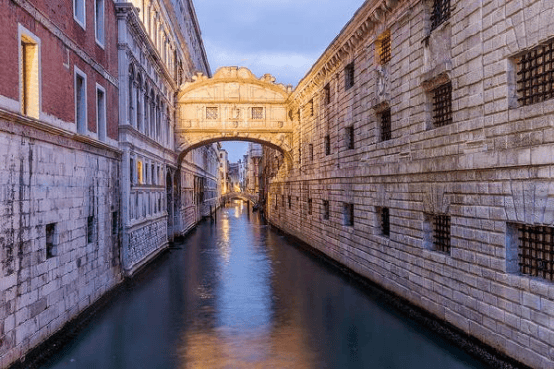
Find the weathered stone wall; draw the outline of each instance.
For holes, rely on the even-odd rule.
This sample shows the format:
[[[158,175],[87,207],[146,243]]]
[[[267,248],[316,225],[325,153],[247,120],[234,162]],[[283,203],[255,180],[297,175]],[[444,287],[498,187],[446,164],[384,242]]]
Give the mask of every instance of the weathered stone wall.
[[[119,244],[119,153],[91,142],[74,141],[66,134],[38,127],[41,123],[21,122],[25,119],[5,112],[0,119],[0,211],[1,217],[0,230],[0,367],[6,367],[56,331],[120,281]]]
[[[554,367],[554,283],[547,279],[521,274],[517,264],[517,225],[554,225],[554,183],[552,179],[554,144],[554,99],[523,107],[517,100],[514,72],[519,54],[554,38],[553,7],[548,0],[496,2],[498,1],[451,1],[452,11],[449,19],[430,32],[431,2],[409,1],[366,2],[293,93],[291,111],[299,110],[293,151],[295,168],[285,177],[283,172],[269,186],[267,212],[270,222],[305,241],[343,264],[523,363],[535,367]],[[448,80],[452,85],[452,123],[441,127],[434,127],[432,89]],[[433,215],[450,215],[450,253],[439,252],[433,248]],[[376,39],[390,29],[392,60],[383,65],[377,60]],[[388,106],[391,110],[392,126],[390,141],[381,138],[381,114]],[[390,236],[382,235],[381,208],[390,209]],[[354,62],[354,85],[345,89],[345,67]],[[353,225],[348,225],[348,204],[354,207]],[[353,149],[348,146],[350,125],[354,132]],[[325,141],[329,134],[331,152],[326,156]],[[329,218],[324,215],[324,200],[329,203]],[[330,101],[325,100],[325,87],[329,83]],[[313,98],[313,112],[308,108]]]
[[[149,220],[142,224],[135,225],[132,229],[129,230],[129,250],[130,248],[129,254],[131,266],[138,265],[160,249],[164,249],[168,245],[167,236],[167,216],[160,217],[156,220]]]

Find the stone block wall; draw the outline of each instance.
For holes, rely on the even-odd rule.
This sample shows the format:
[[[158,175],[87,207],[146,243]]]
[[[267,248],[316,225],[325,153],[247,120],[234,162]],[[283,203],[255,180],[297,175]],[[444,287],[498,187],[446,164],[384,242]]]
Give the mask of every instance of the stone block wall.
[[[521,273],[518,263],[518,227],[554,226],[554,150],[554,99],[524,106],[518,98],[516,86],[518,59],[523,53],[554,39],[553,7],[550,1],[451,1],[450,17],[431,31],[432,1],[367,1],[294,91],[290,111],[299,111],[294,150],[295,168],[285,176],[284,171],[269,184],[267,213],[270,222],[301,239],[360,274],[407,299],[515,359],[533,367],[554,367],[554,281]],[[446,83],[452,83],[452,123],[437,127],[433,118],[433,89]],[[440,251],[435,247],[435,216],[449,216],[449,250]],[[389,29],[391,36],[391,60],[383,65],[375,42]],[[382,138],[382,114],[391,109],[391,138]],[[354,84],[347,89],[347,65],[354,63]],[[383,211],[389,209],[390,235],[383,231]],[[313,114],[306,108],[313,99]]]
[[[40,130],[35,128],[41,124],[15,115],[3,113],[0,119],[0,163],[0,218],[0,367],[6,367],[51,335],[120,281],[119,242],[119,152],[91,142],[76,141],[58,131],[49,131],[45,126]]]

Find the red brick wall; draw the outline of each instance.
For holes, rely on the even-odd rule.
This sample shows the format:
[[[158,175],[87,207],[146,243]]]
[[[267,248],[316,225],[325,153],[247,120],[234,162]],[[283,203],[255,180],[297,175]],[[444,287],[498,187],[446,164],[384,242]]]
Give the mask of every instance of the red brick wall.
[[[106,80],[74,52],[69,51],[69,69],[67,66],[68,50],[60,38],[51,33],[25,11],[9,0],[0,0],[0,46],[0,94],[14,100],[19,100],[18,22],[41,40],[41,76],[42,98],[41,110],[64,121],[75,122],[74,81],[74,65],[87,74],[87,100],[88,126],[90,131],[96,132],[96,81],[106,89],[107,115],[107,133],[110,138],[117,139],[118,118],[117,95],[117,88]],[[117,80],[117,31],[114,5],[112,1],[105,0],[105,44],[103,49],[95,42],[94,13],[94,0],[86,0],[86,31],[73,19],[73,0],[35,0],[31,2],[58,27],[70,39],[77,43],[85,53],[91,57]]]

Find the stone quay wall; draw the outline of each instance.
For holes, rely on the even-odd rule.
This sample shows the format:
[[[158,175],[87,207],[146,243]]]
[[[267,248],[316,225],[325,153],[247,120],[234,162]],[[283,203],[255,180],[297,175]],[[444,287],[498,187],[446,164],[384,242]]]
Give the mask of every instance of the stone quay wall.
[[[554,98],[527,104],[518,90],[522,61],[541,45],[551,45],[554,38],[554,8],[550,0],[510,1],[451,1],[448,17],[437,26],[432,24],[434,1],[366,1],[301,82],[289,101],[291,115],[295,121],[294,167],[288,174],[283,167],[268,186],[266,215],[271,223],[304,241],[344,265],[517,360],[533,367],[554,367],[554,284],[552,277],[551,229],[554,224]],[[450,101],[451,121],[436,122],[441,99]],[[538,245],[544,243],[545,252],[527,252],[522,245],[535,234]],[[535,274],[521,268],[519,263],[534,265]],[[383,55],[389,35],[390,39],[390,59]],[[451,96],[436,89],[451,84]],[[532,253],[526,262],[517,255]],[[390,133],[385,124],[390,111]]]
[[[57,331],[66,323],[121,281],[119,250],[119,151],[85,137],[75,141],[71,134],[45,125],[39,121],[0,111],[0,199],[0,261],[0,367],[4,368]]]

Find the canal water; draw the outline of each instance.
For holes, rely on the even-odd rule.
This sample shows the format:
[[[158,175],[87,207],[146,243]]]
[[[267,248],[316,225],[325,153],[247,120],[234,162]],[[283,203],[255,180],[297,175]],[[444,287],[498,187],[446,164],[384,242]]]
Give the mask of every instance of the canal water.
[[[236,202],[218,211],[216,220],[203,222],[184,240],[150,266],[132,286],[124,291],[81,332],[72,343],[50,360],[49,367],[58,368],[394,368],[481,368],[487,366],[420,327],[350,280],[334,267],[296,246],[262,222],[257,213],[249,213],[245,203]]]

